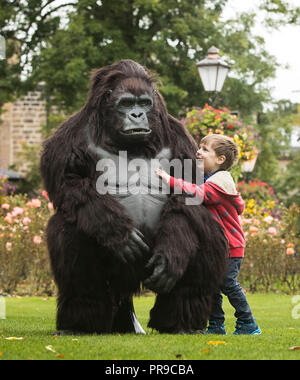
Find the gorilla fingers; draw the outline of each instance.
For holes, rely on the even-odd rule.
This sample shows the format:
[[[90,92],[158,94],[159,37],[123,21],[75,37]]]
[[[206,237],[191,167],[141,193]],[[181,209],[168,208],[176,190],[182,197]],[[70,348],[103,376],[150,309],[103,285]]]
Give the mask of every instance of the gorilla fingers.
[[[127,244],[119,254],[119,257],[121,261],[125,264],[133,264],[137,261],[142,261],[147,253],[149,253],[150,249],[146,243],[144,241],[144,236],[139,230],[135,228],[131,233]]]
[[[167,258],[163,254],[157,253],[150,259],[145,269],[151,273],[152,273],[144,282],[145,286],[151,290],[157,293],[163,294],[164,293],[170,293],[178,281],[177,277],[169,273],[168,266]]]

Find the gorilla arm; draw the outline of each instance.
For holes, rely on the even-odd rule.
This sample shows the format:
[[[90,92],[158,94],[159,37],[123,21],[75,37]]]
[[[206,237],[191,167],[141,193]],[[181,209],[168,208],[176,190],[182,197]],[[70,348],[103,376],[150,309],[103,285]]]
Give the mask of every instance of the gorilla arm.
[[[198,239],[195,230],[189,224],[189,220],[183,212],[179,213],[180,199],[178,196],[172,196],[166,206],[162,215],[153,255],[146,267],[148,273],[152,273],[150,277],[144,282],[148,288],[158,293],[169,293],[177,282],[182,278],[191,260],[195,257],[198,246]]]
[[[90,156],[81,150],[67,147],[59,135],[55,135],[44,143],[44,150],[41,159],[41,170],[44,181],[44,185],[57,212],[61,212],[68,223],[76,223],[77,229],[90,237],[95,239],[98,243],[114,253],[123,263],[132,262],[144,256],[144,252],[149,250],[148,246],[144,243],[142,234],[134,228],[133,221],[126,213],[124,207],[109,195],[101,195],[96,191],[96,187],[90,173],[94,169],[95,165]]]

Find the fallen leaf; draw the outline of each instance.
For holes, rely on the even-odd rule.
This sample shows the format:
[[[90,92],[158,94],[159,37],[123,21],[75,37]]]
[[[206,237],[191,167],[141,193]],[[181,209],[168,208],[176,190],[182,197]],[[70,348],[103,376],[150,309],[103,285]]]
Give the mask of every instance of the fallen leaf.
[[[176,354],[176,358],[181,358],[182,356],[182,354]]]
[[[3,352],[0,352],[0,358],[3,354]]]
[[[64,355],[62,354],[57,354],[56,357],[60,358],[64,358]]]
[[[208,341],[207,344],[210,345],[217,345],[226,344],[226,342],[224,341]]]
[[[45,349],[54,353],[56,353],[56,352],[52,345],[49,345],[45,347]]]
[[[199,352],[204,353],[208,353],[212,351],[209,349],[204,349]]]
[[[26,338],[24,337],[9,337],[4,339],[7,339],[5,340],[12,341],[16,341],[23,340]]]
[[[76,342],[80,341],[77,339],[72,339],[72,341]]]
[[[294,346],[292,347],[291,347],[288,349],[293,351],[294,350],[300,350],[300,346]]]

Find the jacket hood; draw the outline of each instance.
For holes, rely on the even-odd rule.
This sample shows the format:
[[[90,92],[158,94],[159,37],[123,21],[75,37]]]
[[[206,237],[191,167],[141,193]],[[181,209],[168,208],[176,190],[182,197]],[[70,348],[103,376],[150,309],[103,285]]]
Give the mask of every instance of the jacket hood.
[[[231,195],[238,195],[237,189],[233,179],[231,175],[228,171],[222,171],[224,170],[220,171],[219,171],[206,180],[207,184],[209,182],[214,184],[221,188],[225,192]]]

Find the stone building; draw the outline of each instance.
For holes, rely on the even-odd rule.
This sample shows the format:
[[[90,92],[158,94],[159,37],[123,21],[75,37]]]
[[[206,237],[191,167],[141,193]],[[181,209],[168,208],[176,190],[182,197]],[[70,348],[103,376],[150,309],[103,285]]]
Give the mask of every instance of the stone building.
[[[18,155],[22,149],[22,144],[26,143],[30,145],[40,145],[42,141],[41,126],[46,124],[47,119],[46,100],[41,98],[41,87],[36,92],[30,92],[25,96],[12,103],[8,103],[3,106],[3,112],[0,116],[1,120],[0,127],[0,168],[6,169],[13,164],[18,164],[18,170],[20,174],[24,174],[26,171],[26,163],[22,163]]]

